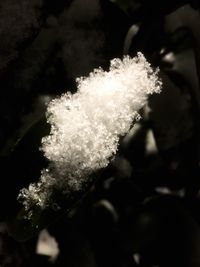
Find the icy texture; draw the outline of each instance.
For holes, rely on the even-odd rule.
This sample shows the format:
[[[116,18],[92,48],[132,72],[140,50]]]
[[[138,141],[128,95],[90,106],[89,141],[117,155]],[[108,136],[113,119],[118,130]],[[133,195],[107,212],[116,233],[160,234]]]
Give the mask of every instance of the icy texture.
[[[130,129],[134,122],[139,116],[138,112],[146,103],[148,94],[156,93],[160,92],[161,84],[157,76],[157,71],[154,72],[149,64],[141,53],[138,53],[137,57],[131,58],[127,56],[121,61],[120,59],[112,59],[109,72],[105,72],[100,68],[95,70],[86,78],[81,78],[77,79],[77,93],[73,94],[67,93],[55,99],[48,105],[47,114],[48,121],[51,125],[51,130],[50,135],[42,139],[42,149],[46,157],[50,163],[48,169],[42,171],[41,177],[38,183],[30,185],[28,189],[22,189],[19,196],[26,209],[30,210],[33,205],[36,205],[43,209],[49,206],[52,193],[55,189],[65,194],[71,194],[89,183],[89,178],[91,174],[107,166],[112,158],[116,154],[120,137],[125,135]]]

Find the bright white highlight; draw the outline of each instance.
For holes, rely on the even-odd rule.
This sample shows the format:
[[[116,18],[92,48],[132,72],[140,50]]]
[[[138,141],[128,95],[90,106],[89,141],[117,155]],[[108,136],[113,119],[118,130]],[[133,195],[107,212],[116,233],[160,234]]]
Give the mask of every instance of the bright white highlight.
[[[59,254],[59,247],[57,242],[55,238],[49,234],[49,232],[45,229],[43,229],[40,233],[39,235],[37,244],[36,249],[36,253],[40,255],[44,255],[49,256],[49,261],[53,263],[57,258]]]
[[[139,116],[138,111],[143,107],[147,100],[148,94],[156,93],[160,93],[161,84],[157,76],[157,71],[154,72],[149,64],[141,53],[138,53],[137,57],[131,58],[127,56],[122,61],[119,59],[112,59],[109,72],[105,72],[100,68],[95,70],[86,78],[81,78],[77,79],[77,85],[78,91],[74,94],[67,93],[52,101],[48,104],[47,115],[48,121],[51,125],[51,130],[50,135],[42,139],[42,150],[50,163],[48,169],[42,171],[40,179],[38,183],[30,185],[28,189],[22,189],[19,198],[28,211],[34,204],[43,209],[51,205],[51,196],[55,189],[65,194],[71,194],[89,183],[90,176],[98,170],[106,167],[117,152],[120,137],[125,135],[130,129]]]

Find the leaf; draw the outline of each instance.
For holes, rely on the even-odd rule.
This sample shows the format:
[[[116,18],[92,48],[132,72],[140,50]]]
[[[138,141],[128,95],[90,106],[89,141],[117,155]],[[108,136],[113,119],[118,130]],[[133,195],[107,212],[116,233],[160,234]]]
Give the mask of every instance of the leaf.
[[[41,138],[49,133],[50,127],[46,122],[44,114],[42,117],[36,119],[30,123],[29,123],[21,130],[21,134],[16,141],[16,137],[9,141],[1,152],[0,163],[2,172],[4,175],[0,182],[1,184],[0,189],[1,187],[0,201],[2,213],[7,217],[15,213],[18,208],[16,199],[20,189],[28,184],[35,179],[40,175],[40,170],[46,165],[46,161],[42,153],[39,149],[41,142]],[[6,202],[9,204],[5,207],[4,202]],[[2,192],[7,192],[6,195]]]
[[[73,210],[78,208],[89,193],[92,185],[94,185],[100,177],[105,170],[97,172],[90,177],[90,182],[84,186],[81,190],[74,192],[70,192],[70,194],[66,195],[54,190],[53,194],[51,198],[51,203],[57,203],[55,207],[51,206],[50,208],[42,209],[37,206],[32,207],[32,214],[30,218],[27,219],[28,211],[23,208],[19,211],[17,216],[15,218],[11,218],[7,223],[9,232],[12,237],[19,241],[25,241],[37,235],[39,231],[48,226],[53,224],[63,216],[68,216],[69,212]]]

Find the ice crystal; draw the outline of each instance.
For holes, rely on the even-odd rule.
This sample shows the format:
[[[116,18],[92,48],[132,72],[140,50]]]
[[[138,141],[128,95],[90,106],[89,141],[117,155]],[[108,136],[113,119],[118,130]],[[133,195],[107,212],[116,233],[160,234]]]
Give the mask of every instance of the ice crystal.
[[[96,69],[90,73],[88,77],[82,77],[77,79],[77,93],[73,94],[67,93],[51,101],[47,109],[47,119],[51,126],[51,130],[50,135],[43,138],[41,148],[45,156],[49,161],[49,168],[42,171],[39,183],[31,184],[28,189],[22,189],[18,197],[28,211],[34,204],[43,209],[49,206],[50,200],[54,190],[67,194],[71,194],[78,191],[89,182],[89,178],[91,174],[107,166],[117,152],[120,137],[124,136],[129,130],[139,115],[138,111],[143,107],[147,100],[149,94],[160,92],[161,84],[157,76],[158,70],[154,71],[141,53],[138,53],[136,57],[132,58],[127,56],[122,59],[112,59],[109,71],[104,71],[100,68]]]

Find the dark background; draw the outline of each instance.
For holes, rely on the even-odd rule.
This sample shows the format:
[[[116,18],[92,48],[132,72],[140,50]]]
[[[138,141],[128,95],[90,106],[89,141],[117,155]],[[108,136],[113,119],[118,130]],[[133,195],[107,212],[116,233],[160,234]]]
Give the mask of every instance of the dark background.
[[[198,0],[191,1],[119,0],[114,1],[104,0],[0,0],[0,177],[0,266],[32,266],[39,265],[46,266],[129,267],[133,266],[146,267],[196,267],[200,266],[200,105],[200,90],[199,86],[200,70],[200,4]],[[41,170],[47,163],[39,150],[41,138],[49,132],[49,126],[46,122],[45,115],[46,104],[54,97],[67,91],[76,92],[75,78],[87,75],[95,67],[102,66],[106,71],[110,59],[128,54],[133,56],[140,50],[152,65],[160,68],[160,76],[163,82],[162,94],[150,98],[148,106],[142,112],[142,120],[137,123],[135,132],[130,132],[122,141],[115,161],[106,168],[84,198],[78,195],[67,213],[63,207],[62,212],[53,214],[53,218],[47,214],[43,222],[37,221],[38,229],[34,224],[23,229],[23,219],[17,220],[21,207],[16,199],[20,189],[37,180]],[[48,257],[36,254],[35,250],[40,230],[45,227],[56,239],[61,253],[55,262],[50,263]]]

